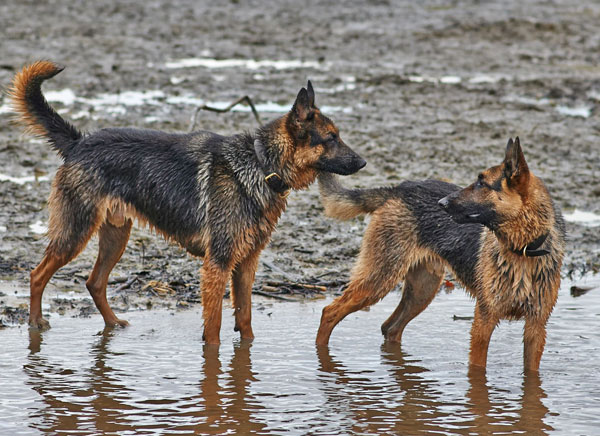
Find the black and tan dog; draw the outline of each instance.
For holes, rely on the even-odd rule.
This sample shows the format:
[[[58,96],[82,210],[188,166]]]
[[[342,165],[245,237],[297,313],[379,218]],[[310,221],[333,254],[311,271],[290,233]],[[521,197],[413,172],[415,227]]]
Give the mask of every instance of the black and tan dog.
[[[80,253],[92,235],[99,233],[99,255],[86,285],[107,325],[127,325],[126,321],[118,319],[106,301],[106,287],[109,274],[122,255],[129,237],[133,219],[147,225],[168,239],[178,243],[193,255],[203,257],[202,276],[202,296],[205,342],[219,343],[223,297],[227,284],[231,279],[236,331],[240,331],[242,338],[253,338],[251,323],[251,291],[259,256],[286,205],[286,195],[289,190],[307,188],[321,171],[349,175],[363,167],[366,162],[340,139],[338,129],[314,104],[314,92],[311,84],[301,89],[290,112],[250,134],[222,136],[207,131],[179,134],[123,128],[105,129],[89,134],[81,133],[53,110],[42,95],[41,83],[62,71],[61,67],[47,61],[41,61],[26,67],[15,76],[10,93],[16,110],[29,131],[45,138],[64,160],[54,179],[49,200],[49,243],[42,261],[31,273],[30,326],[44,328],[49,324],[41,315],[41,297],[47,283],[54,273]]]
[[[404,280],[403,296],[397,308],[382,326],[382,331],[388,341],[400,342],[404,327],[431,303],[439,288],[446,266],[450,269],[476,300],[474,320],[471,331],[470,365],[486,367],[488,345],[492,332],[501,319],[525,319],[524,340],[524,368],[537,371],[545,344],[546,324],[557,299],[564,248],[564,224],[560,212],[553,203],[543,182],[529,171],[518,139],[509,141],[503,163],[479,174],[477,181],[465,189],[440,181],[405,182],[395,187],[374,189],[344,189],[332,175],[319,176],[321,196],[327,214],[340,219],[348,219],[358,214],[371,213],[372,217],[365,234],[359,258],[353,270],[350,284],[344,294],[324,308],[316,342],[326,346],[333,328],[348,314],[375,303],[385,296],[400,280]]]

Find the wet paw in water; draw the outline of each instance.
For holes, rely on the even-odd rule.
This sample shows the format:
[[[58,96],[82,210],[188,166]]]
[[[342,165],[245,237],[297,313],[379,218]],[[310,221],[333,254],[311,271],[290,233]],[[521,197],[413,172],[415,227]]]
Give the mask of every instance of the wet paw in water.
[[[115,320],[109,322],[105,322],[108,327],[119,328],[124,328],[130,325],[128,321],[116,318]]]
[[[50,325],[49,321],[42,317],[41,317],[35,320],[30,320],[29,325],[31,329],[39,330],[41,331],[50,329]]]

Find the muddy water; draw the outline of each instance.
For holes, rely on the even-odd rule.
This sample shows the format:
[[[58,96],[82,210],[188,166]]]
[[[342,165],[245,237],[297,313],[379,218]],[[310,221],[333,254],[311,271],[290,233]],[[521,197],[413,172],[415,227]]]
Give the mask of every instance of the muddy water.
[[[459,319],[472,315],[473,302],[461,291],[441,292],[431,306],[407,328],[403,347],[385,344],[378,332],[380,323],[390,314],[400,296],[395,291],[368,312],[354,313],[334,331],[330,347],[317,350],[313,344],[321,309],[330,299],[299,303],[259,301],[254,304],[254,322],[257,339],[252,343],[240,342],[233,330],[233,318],[225,315],[221,347],[202,346],[199,310],[134,312],[125,314],[132,324],[128,329],[102,330],[99,315],[87,319],[52,316],[53,329],[41,334],[22,328],[0,329],[2,384],[0,434],[112,433],[161,434],[449,434],[525,432],[529,434],[596,434],[600,425],[600,387],[598,383],[600,338],[597,328],[600,315],[600,288],[574,299],[569,293],[569,283],[565,283],[549,325],[548,342],[539,377],[522,375],[521,322],[503,323],[495,333],[491,344],[487,375],[467,372],[469,320]],[[579,285],[600,286],[597,279]]]

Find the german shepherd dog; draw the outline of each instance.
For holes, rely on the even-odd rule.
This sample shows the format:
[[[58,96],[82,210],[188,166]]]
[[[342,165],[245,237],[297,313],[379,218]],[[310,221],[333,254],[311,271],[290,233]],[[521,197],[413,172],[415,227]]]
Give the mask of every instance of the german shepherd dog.
[[[315,97],[311,82],[299,92],[291,110],[286,114],[251,133],[223,136],[206,131],[179,134],[127,128],[103,129],[89,134],[80,132],[49,106],[41,91],[42,82],[58,74],[63,68],[49,61],[39,61],[26,67],[15,76],[10,94],[19,119],[31,133],[44,137],[65,162],[56,172],[49,199],[48,245],[41,263],[32,271],[30,285],[30,326],[43,329],[50,326],[41,314],[41,299],[45,286],[56,271],[78,255],[92,236],[97,233],[99,238],[99,255],[86,285],[106,324],[125,326],[127,322],[118,318],[107,303],[106,290],[109,274],[124,252],[134,219],[184,247],[190,254],[204,258],[201,273],[201,289],[204,325],[203,338],[208,344],[218,344],[221,323],[222,301],[227,283],[231,281],[236,330],[246,339],[254,338],[251,323],[251,292],[260,253],[267,243],[279,217],[285,209],[289,190],[304,189],[314,181],[320,172],[352,174],[367,163],[341,140],[337,126],[315,106]]]
[[[375,303],[385,296],[400,280],[404,281],[402,299],[393,313],[382,325],[382,333],[389,342],[400,342],[405,326],[429,305],[439,288],[447,266],[476,301],[473,324],[471,329],[470,364],[476,367],[486,367],[488,345],[493,331],[501,319],[515,320],[524,318],[524,369],[537,371],[545,344],[546,324],[557,299],[565,241],[564,223],[560,211],[554,204],[543,182],[529,170],[518,138],[508,141],[504,162],[479,173],[476,182],[464,189],[449,183],[431,180],[417,182],[407,181],[395,187],[368,189],[344,189],[333,176],[322,174],[319,178],[321,196],[327,215],[341,219],[348,219],[359,214],[372,214],[349,285],[345,292],[324,309],[316,341],[317,345],[327,345],[333,328],[348,314]]]

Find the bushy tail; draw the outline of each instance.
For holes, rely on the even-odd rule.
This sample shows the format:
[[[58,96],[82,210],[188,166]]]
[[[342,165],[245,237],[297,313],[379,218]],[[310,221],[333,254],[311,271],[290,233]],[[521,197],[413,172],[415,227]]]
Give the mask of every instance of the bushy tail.
[[[388,200],[394,197],[393,189],[384,187],[383,188],[363,189],[348,189],[343,187],[339,182],[336,176],[330,173],[321,173],[319,176],[319,186],[321,201],[325,209],[325,214],[331,217],[343,220],[346,220],[362,214],[368,214],[373,212],[383,205]]]
[[[27,132],[46,138],[54,149],[64,158],[74,143],[83,136],[75,127],[66,121],[48,104],[41,91],[41,86],[43,82],[61,72],[65,68],[49,61],[38,61],[25,67],[15,75],[12,85],[8,93],[11,98],[14,111],[18,113],[18,121],[25,125]]]

